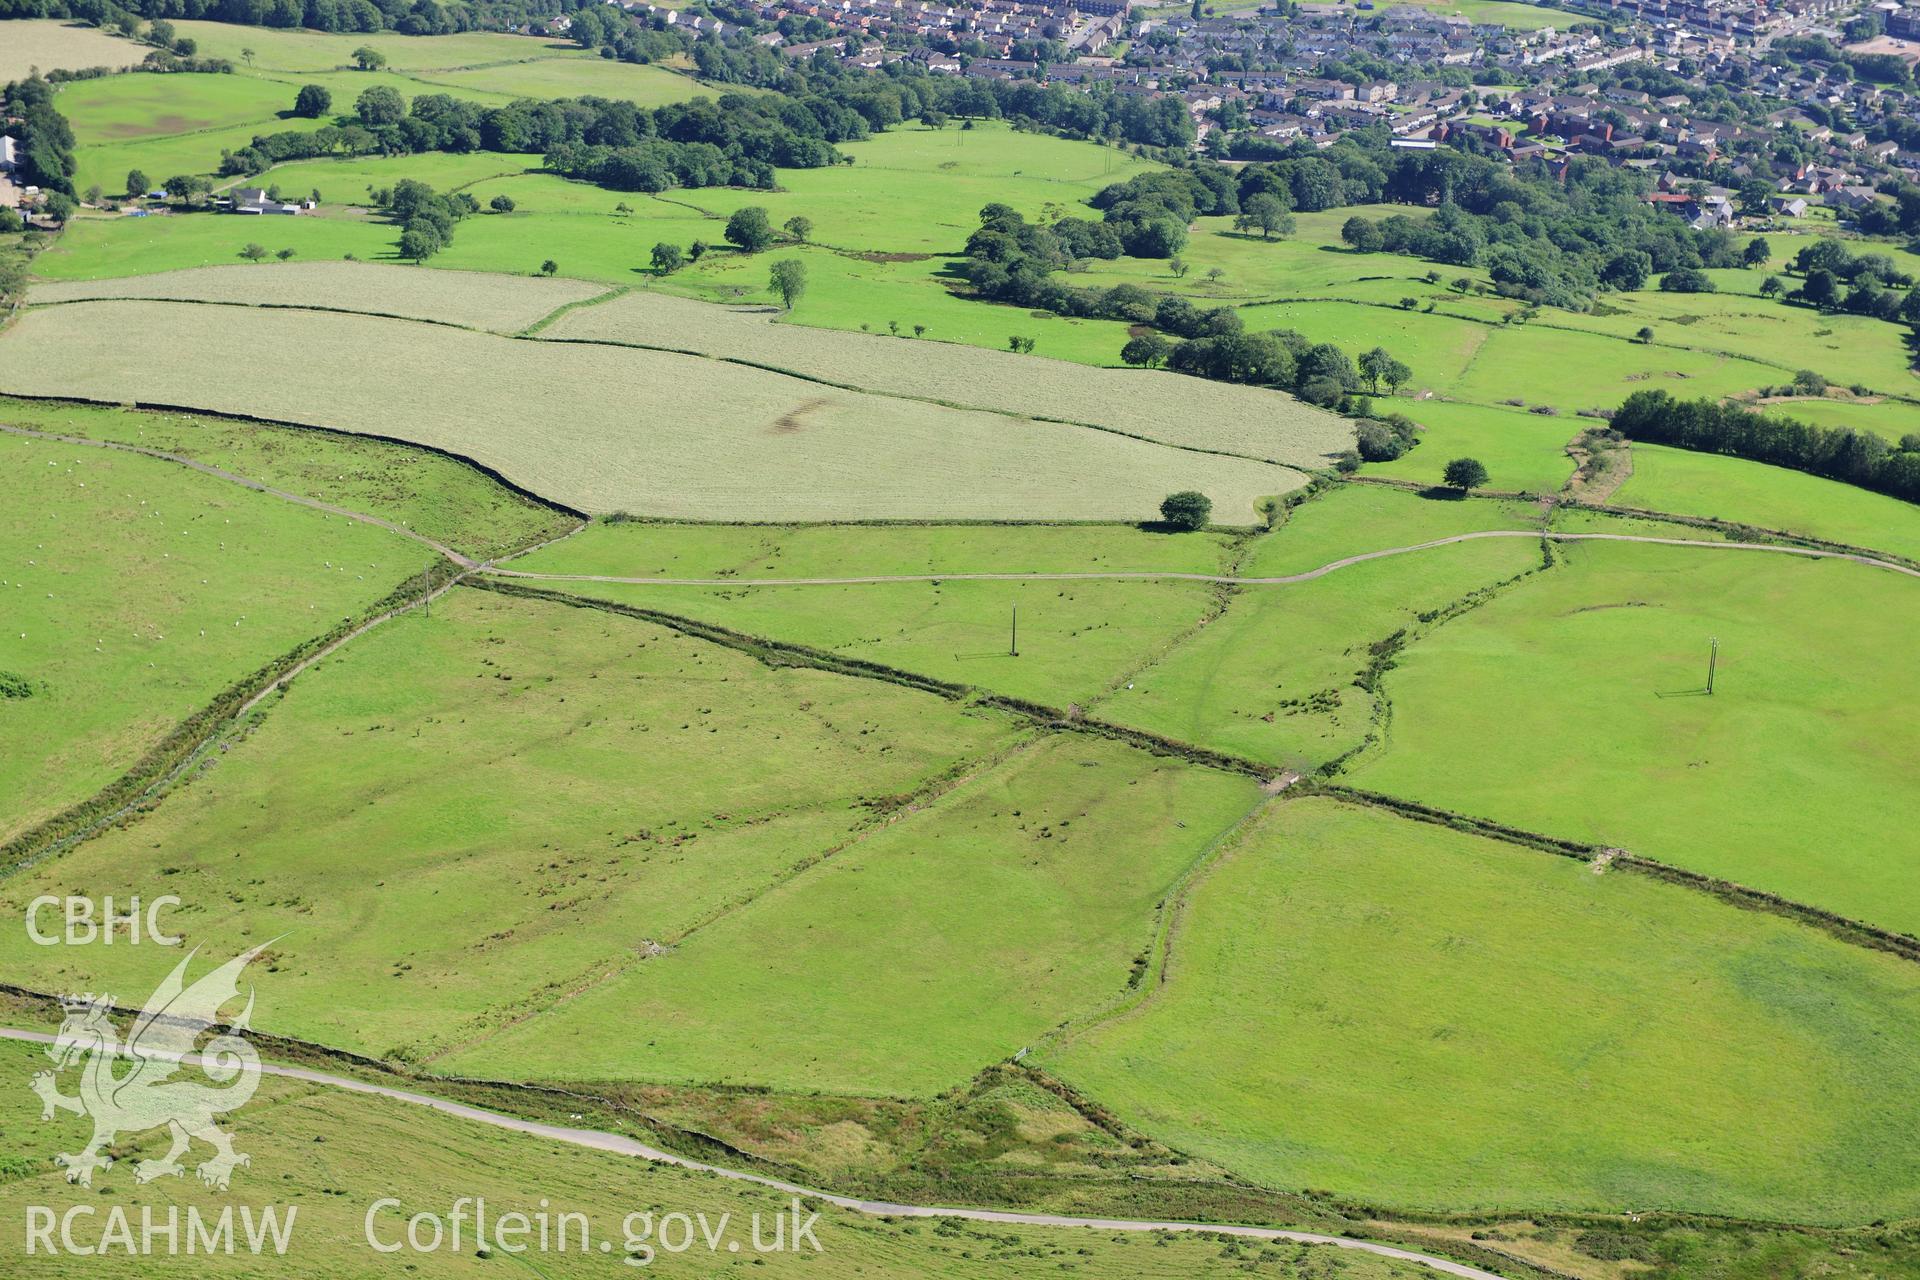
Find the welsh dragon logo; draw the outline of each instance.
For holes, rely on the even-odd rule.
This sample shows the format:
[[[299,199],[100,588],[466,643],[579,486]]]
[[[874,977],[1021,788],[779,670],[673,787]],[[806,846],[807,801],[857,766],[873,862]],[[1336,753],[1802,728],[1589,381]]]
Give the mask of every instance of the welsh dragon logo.
[[[220,1022],[219,1009],[238,998],[240,973],[269,943],[238,956],[187,986],[185,979],[192,952],[162,982],[135,1018],[124,1045],[110,1019],[114,1001],[104,994],[62,999],[66,1015],[55,1042],[46,1050],[57,1066],[35,1075],[31,1087],[42,1100],[44,1121],[61,1109],[92,1118],[93,1136],[80,1153],[57,1155],[68,1181],[91,1187],[93,1174],[113,1164],[103,1150],[121,1136],[166,1127],[172,1145],[163,1157],[135,1164],[136,1183],[185,1174],[182,1159],[196,1138],[216,1151],[197,1166],[198,1178],[216,1189],[227,1189],[234,1168],[250,1165],[250,1157],[233,1149],[231,1136],[215,1124],[215,1117],[242,1107],[257,1090],[261,1067],[254,1046],[240,1034],[247,1030],[254,999],[250,988],[244,1010],[203,1046],[196,1047],[200,1035]],[[77,1097],[60,1094],[56,1075],[78,1065],[81,1071]],[[189,1065],[197,1065],[212,1083],[177,1076]]]

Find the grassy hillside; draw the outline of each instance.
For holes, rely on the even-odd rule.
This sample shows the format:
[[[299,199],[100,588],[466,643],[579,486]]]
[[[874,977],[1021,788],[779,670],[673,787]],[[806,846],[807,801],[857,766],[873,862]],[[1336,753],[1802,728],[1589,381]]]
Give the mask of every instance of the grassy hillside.
[[[1920,558],[1920,509],[1897,499],[1792,470],[1738,459],[1651,445],[1633,447],[1634,474],[1613,497],[1620,505],[1728,520],[1891,553],[1913,559]]]
[[[1173,940],[1166,984],[1136,1009],[1041,1055],[1044,1062],[1148,1132],[1273,1184],[1439,1209],[1671,1207],[1752,1217],[1852,1221],[1914,1213],[1912,1148],[1897,1136],[1914,1122],[1913,1042],[1920,1033],[1920,977],[1910,964],[1623,872],[1595,875],[1580,863],[1311,798],[1278,804],[1194,891]]]
[[[524,549],[577,528],[577,519],[512,490],[468,464],[405,445],[338,432],[307,430],[219,417],[0,397],[0,422],[27,430],[131,445],[189,459],[280,490],[387,520],[476,559]]]
[[[226,686],[385,596],[432,560],[432,553],[385,530],[302,508],[172,464],[116,452],[0,435],[0,613],[0,670],[6,681],[0,701],[0,840],[10,837],[86,798],[135,764],[147,749]]]
[[[445,1069],[494,1076],[556,1075],[568,1079],[639,1078],[775,1085],[785,1089],[892,1095],[936,1094],[1024,1048],[1057,1024],[1122,992],[1151,934],[1155,906],[1175,880],[1260,799],[1254,782],[1070,735],[1047,740],[720,920],[663,956],[445,1060]],[[644,1037],[608,1033],[635,1025],[648,1029]]]
[[[745,656],[612,615],[459,590],[433,609],[389,622],[294,684],[285,702],[210,775],[173,795],[137,829],[86,843],[43,871],[5,881],[0,896],[23,905],[49,884],[91,883],[116,894],[174,892],[191,904],[179,917],[192,942],[217,950],[282,935],[263,985],[262,1029],[419,1060],[608,978],[842,846],[959,762],[1005,746],[1011,722],[968,714],[926,694],[799,669],[768,670]],[[33,947],[19,934],[0,938],[8,971],[42,990],[111,981],[121,990],[155,982],[175,960],[160,948],[128,948],[112,957]],[[286,778],[311,780],[289,793]]]
[[[752,1218],[759,1213],[763,1243],[773,1240],[775,1215],[787,1215],[786,1239],[792,1239],[791,1198],[777,1192],[497,1129],[402,1103],[267,1076],[254,1100],[232,1120],[237,1148],[253,1157],[227,1193],[211,1191],[190,1176],[136,1188],[131,1173],[133,1160],[158,1157],[164,1145],[150,1136],[128,1142],[122,1161],[91,1191],[69,1186],[49,1157],[55,1150],[76,1151],[87,1135],[82,1119],[41,1123],[36,1099],[25,1089],[6,1091],[0,1121],[11,1155],[0,1189],[0,1211],[24,1222],[27,1206],[90,1207],[98,1216],[80,1220],[79,1237],[119,1207],[137,1224],[142,1206],[155,1210],[162,1223],[169,1207],[196,1209],[211,1221],[226,1207],[297,1209],[286,1259],[215,1253],[141,1259],[142,1275],[248,1277],[283,1268],[307,1276],[361,1276],[398,1265],[427,1280],[490,1275],[506,1267],[563,1280],[635,1274],[626,1260],[628,1215],[701,1214],[721,1243],[711,1253],[701,1236],[687,1252],[666,1252],[649,1222],[633,1219],[634,1244],[654,1243],[656,1256],[643,1273],[675,1277],[744,1275],[842,1280],[860,1276],[1008,1278],[1031,1275],[1039,1265],[1093,1278],[1138,1276],[1144,1268],[1176,1267],[1184,1277],[1230,1277],[1256,1257],[1264,1274],[1294,1280],[1407,1280],[1432,1274],[1423,1267],[1344,1250],[1288,1245],[1223,1249],[1219,1241],[1185,1237],[875,1218],[809,1203],[820,1251],[756,1253],[752,1248]],[[403,1241],[407,1216],[422,1211],[446,1219],[461,1197],[483,1197],[491,1214],[579,1213],[588,1221],[591,1248],[476,1256],[467,1223],[468,1248],[381,1254],[367,1244],[365,1216],[382,1197],[399,1198],[402,1208],[376,1216],[377,1239]],[[98,1258],[24,1254],[23,1235],[9,1232],[0,1242],[0,1264],[50,1278],[99,1275]],[[50,1064],[34,1046],[0,1042],[0,1067],[21,1081]]]
[[[1564,562],[1411,646],[1384,681],[1393,719],[1385,750],[1353,770],[1356,784],[1538,830],[1619,847],[1905,931],[1920,930],[1920,904],[1903,864],[1907,762],[1913,755],[1913,677],[1903,664],[1888,662],[1911,618],[1913,581],[1887,571],[1759,553],[1588,543],[1562,547]],[[1721,646],[1715,694],[1704,696],[1709,641]]]

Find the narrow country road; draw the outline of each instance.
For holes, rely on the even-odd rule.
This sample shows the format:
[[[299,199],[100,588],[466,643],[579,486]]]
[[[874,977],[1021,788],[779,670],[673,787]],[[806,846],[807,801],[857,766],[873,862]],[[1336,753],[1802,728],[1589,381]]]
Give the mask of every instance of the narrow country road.
[[[664,586],[731,587],[810,586],[959,581],[1175,580],[1227,585],[1285,585],[1310,581],[1358,563],[1479,539],[1500,538],[1546,539],[1559,542],[1608,541],[1729,551],[1769,552],[1818,559],[1840,559],[1920,578],[1920,570],[1866,555],[1769,544],[1720,542],[1641,535],[1520,530],[1489,530],[1463,533],[1424,542],[1351,555],[1300,573],[1277,576],[1235,576],[1172,571],[973,572],[827,577],[757,578],[678,578],[549,573],[488,566],[483,570],[490,575],[528,579]]]
[[[513,1132],[590,1149],[639,1158],[830,1203],[842,1209],[874,1216],[958,1219],[996,1224],[1134,1232],[1208,1232],[1253,1239],[1333,1246],[1424,1265],[1436,1271],[1467,1280],[1506,1280],[1498,1274],[1442,1258],[1383,1244],[1317,1233],[1245,1226],[1128,1219],[1088,1218],[1049,1214],[889,1203],[831,1194],[770,1177],[706,1164],[650,1147],[625,1135],[535,1122],[428,1095],[291,1066],[262,1064],[264,1074],[385,1098]],[[51,1045],[57,1037],[48,1033],[0,1027],[0,1039]]]

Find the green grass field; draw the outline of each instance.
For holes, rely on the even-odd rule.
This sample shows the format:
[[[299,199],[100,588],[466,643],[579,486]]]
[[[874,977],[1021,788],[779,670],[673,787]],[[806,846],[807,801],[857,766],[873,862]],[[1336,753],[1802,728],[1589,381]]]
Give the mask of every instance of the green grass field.
[[[261,125],[282,116],[273,127],[288,129],[302,127],[292,113],[293,99],[284,85],[247,76],[206,73],[151,74],[141,73],[78,81],[61,88],[57,104],[78,138],[92,145],[137,139],[208,132],[241,125]],[[159,182],[172,171],[149,174]]]
[[[719,525],[638,522],[596,523],[574,538],[512,561],[508,568],[530,572],[673,578],[792,578],[959,573],[1110,572],[1218,572],[1230,539],[1217,532],[1169,534],[1116,525]]]
[[[1564,447],[1585,428],[1602,424],[1567,414],[1542,415],[1516,409],[1429,399],[1413,401],[1395,399],[1375,402],[1380,409],[1404,414],[1422,427],[1417,447],[1391,462],[1366,465],[1364,474],[1429,484],[1440,484],[1447,462],[1462,455],[1479,459],[1488,471],[1492,488],[1540,493],[1557,493],[1573,474],[1574,464]]]
[[[1920,509],[1893,498],[1796,471],[1733,458],[1650,445],[1634,445],[1632,450],[1634,474],[1611,499],[1617,505],[1728,520],[1920,559]]]
[[[1733,535],[1656,516],[1716,517],[1920,559],[1914,505],[1781,468],[1642,444],[1611,511],[1552,507],[1574,472],[1567,445],[1634,390],[1747,401],[1804,365],[1874,394],[1792,399],[1768,411],[1895,438],[1920,427],[1901,328],[1760,299],[1766,269],[1715,271],[1716,294],[1608,293],[1587,313],[1524,309],[1478,270],[1346,249],[1341,223],[1424,209],[1326,209],[1272,242],[1199,218],[1181,258],[1074,263],[1060,278],[1089,289],[1129,282],[1359,352],[1383,345],[1415,372],[1374,408],[1420,424],[1417,448],[1279,507],[1351,441],[1350,425],[1277,393],[1116,367],[1129,327],[972,301],[956,268],[983,204],[1085,218],[1099,189],[1156,166],[1121,149],[978,122],[971,130],[903,125],[844,148],[852,164],[778,173],[777,189],[621,193],[543,173],[534,154],[400,154],[282,164],[261,180],[322,201],[300,218],[82,213],[34,259],[30,300],[0,336],[0,423],[162,450],[386,520],[497,565],[303,671],[140,814],[0,881],[0,915],[41,894],[180,895],[170,922],[211,956],[270,939],[254,1026],[453,1075],[563,1082],[582,1123],[680,1125],[690,1146],[878,1199],[1313,1224],[1487,1245],[1583,1280],[1915,1277],[1918,972],[1908,960],[1672,882],[1473,836],[1196,763],[1206,750],[1666,863],[1919,936],[1920,899],[1905,861],[1915,742],[1911,577],[1747,548],[1541,542],[1540,528],[1714,542]],[[417,543],[155,459],[0,435],[0,840],[93,796],[220,690],[415,577],[432,557]],[[369,84],[490,102],[591,93],[651,105],[712,92],[675,66],[636,66],[530,36],[343,34],[180,21],[234,75],[120,76],[63,85],[85,186],[213,170],[223,149],[281,128],[300,84],[324,84],[341,112]],[[316,1275],[358,1276],[394,1262],[357,1253],[359,1203],[389,1189],[424,1208],[466,1168],[498,1196],[579,1195],[595,1205],[750,1204],[755,1194],[281,1083],[235,1124],[267,1187],[314,1210]],[[1399,1265],[1319,1251],[836,1218],[828,1256],[765,1266],[837,1275],[1415,1275]],[[0,978],[36,990],[150,991],[178,952],[37,947],[0,929]],[[428,266],[405,265],[367,193],[406,177],[516,206],[467,218]],[[0,1200],[67,1200],[21,1089],[0,1120]],[[745,205],[812,220],[810,239],[748,256],[723,245],[726,217]],[[1415,493],[1464,455],[1520,499]],[[1178,535],[1149,524],[1169,491],[1208,492],[1216,526]],[[1490,0],[1430,4],[1480,20],[1567,25],[1569,13]],[[962,578],[965,574],[1305,575],[1301,582]],[[133,1189],[121,1164],[87,1203],[201,1201],[197,1188]],[[783,313],[767,273],[782,258],[806,264],[807,292]],[[1840,1236],[1660,1216],[1663,1211],[1859,1229]],[[732,1275],[756,1258],[662,1260],[668,1275]],[[713,249],[667,277],[648,266],[658,241]],[[97,32],[6,22],[41,52]],[[469,1251],[417,1264],[428,1277],[499,1267]],[[540,1264],[540,1275],[613,1274],[619,1256]],[[1771,236],[1774,269],[1832,219]],[[945,698],[858,662],[967,687]],[[362,43],[389,56],[384,73],[348,69]],[[250,241],[291,262],[243,264]]]
[[[1352,770],[1354,784],[1539,831],[1614,846],[1900,930],[1920,931],[1920,899],[1900,855],[1906,843],[1902,796],[1912,753],[1914,678],[1903,664],[1887,662],[1911,616],[1912,580],[1889,571],[1764,553],[1587,543],[1562,546],[1564,563],[1411,645],[1384,683],[1393,711],[1387,746]],[[1717,691],[1704,695],[1709,640],[1720,643]]]
[[[599,62],[572,42],[505,34],[475,32],[423,37],[389,31],[370,33],[330,33],[301,29],[282,29],[193,20],[174,22],[177,34],[195,39],[200,56],[229,59],[236,64],[236,74],[251,71],[270,73],[345,70],[353,65],[352,51],[364,46],[378,50],[392,71],[429,72],[551,58]],[[244,55],[249,48],[256,54],[250,63]]]
[[[0,343],[0,388],[23,393],[180,404],[401,437],[471,457],[545,497],[582,509],[703,518],[1154,518],[1165,494],[1190,487],[1209,493],[1222,523],[1252,523],[1258,500],[1301,485],[1302,474],[1283,467],[1143,442],[1106,432],[851,392],[737,365],[651,351],[522,342],[405,321],[342,315],[173,303],[104,301],[31,310]],[[243,383],[212,376],[240,349],[248,352],[251,374]],[[124,335],[111,349],[86,341],[104,325]]]
[[[1303,584],[1244,587],[1232,597],[1223,615],[1093,706],[1094,715],[1182,740],[1299,770],[1314,768],[1362,745],[1374,718],[1373,698],[1357,682],[1372,660],[1371,646],[1420,625],[1420,615],[1540,564],[1540,550],[1531,539],[1500,539],[1445,546],[1347,567]],[[1516,504],[1431,501],[1393,489],[1346,486],[1298,507],[1279,531],[1261,537],[1241,567],[1248,577],[1301,573],[1360,551],[1413,544],[1476,529],[1534,527],[1539,517]]]
[[[1815,369],[1836,385],[1863,384],[1881,391],[1910,395],[1920,392],[1899,325],[1864,317],[1827,314],[1750,295],[1728,292],[1689,295],[1649,291],[1608,295],[1604,314],[1550,312],[1539,317],[1552,323],[1630,339],[1642,325],[1653,329],[1656,343],[1748,356],[1772,365]],[[1750,273],[1752,291],[1770,272],[1762,269]],[[1791,373],[1783,369],[1770,380],[1775,384],[1791,382]],[[1920,409],[1909,409],[1920,424]]]
[[[163,461],[0,434],[0,565],[5,624],[0,630],[0,672],[7,673],[9,694],[0,698],[0,840],[10,837],[88,797],[132,766],[148,748],[227,685],[381,598],[428,562],[431,554],[387,531],[299,507]]]
[[[1459,1211],[1524,1206],[1613,1212],[1630,1204],[1762,1218],[1854,1222],[1913,1214],[1914,1041],[1920,1037],[1920,978],[1909,963],[1625,872],[1595,876],[1581,863],[1319,799],[1281,802],[1193,891],[1173,940],[1167,982],[1140,1007],[1040,1055],[1044,1063],[1148,1133],[1277,1186],[1322,1188],[1350,1198]]]
[[[1012,720],[962,710],[928,694],[801,669],[770,670],[742,655],[605,613],[459,590],[436,605],[431,620],[412,613],[371,633],[294,684],[284,703],[212,773],[170,797],[136,829],[107,835],[0,886],[0,898],[22,905],[49,885],[95,880],[121,894],[175,892],[187,903],[176,917],[193,944],[218,952],[283,935],[262,985],[261,1029],[420,1061],[649,959],[649,952],[742,907],[849,841],[961,760],[991,754],[1011,741]],[[160,948],[125,948],[110,957],[30,946],[21,930],[0,936],[8,971],[47,991],[80,982],[152,987],[177,958]],[[536,1075],[561,1069],[557,1060],[529,1068]]]
[[[1890,443],[1896,443],[1903,437],[1920,430],[1920,405],[1900,400],[1853,400],[1797,397],[1781,399],[1770,399],[1753,407],[1761,412],[1824,427],[1845,427],[1878,435]]]
[[[208,416],[0,398],[0,421],[34,431],[128,444],[192,459],[287,492],[386,519],[475,558],[498,556],[559,536],[578,524],[573,518],[511,490],[469,465],[405,445],[341,433],[297,429]]]
[[[1197,624],[1209,610],[1212,589],[1201,583],[1170,581],[947,581],[826,586],[693,587],[550,581],[532,585],[680,615],[1062,708],[1089,700]],[[958,573],[1134,572],[1217,573],[1228,550],[1224,537],[1210,534],[1169,535],[1116,526],[913,526],[737,527],[635,523],[601,526],[507,566],[518,571],[639,577],[772,579]],[[1009,652],[1017,609],[1019,655]]]
[[[1154,905],[1178,876],[1260,798],[1253,781],[1194,768],[1098,740],[1063,735],[1037,746],[705,929],[665,957],[631,967],[616,979],[445,1061],[446,1069],[500,1076],[555,1074],[574,1079],[627,1077],[751,1083],[867,1094],[931,1094],[959,1083],[990,1062],[1006,1059],[1059,1022],[1125,990],[1130,967],[1151,934]],[[611,1027],[643,1027],[645,1035],[608,1035]]]

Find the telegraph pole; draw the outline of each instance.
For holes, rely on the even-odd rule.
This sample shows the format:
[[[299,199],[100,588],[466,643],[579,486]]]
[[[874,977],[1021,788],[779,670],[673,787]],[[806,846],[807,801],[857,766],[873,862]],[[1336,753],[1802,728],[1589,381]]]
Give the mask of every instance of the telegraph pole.
[[[431,619],[431,599],[432,595],[431,574],[430,568],[422,573],[423,593],[423,604],[426,618]]]
[[[1010,656],[1019,656],[1017,641],[1017,603],[1012,608],[1012,621],[1010,637]]]
[[[1710,638],[1710,657],[1706,688],[1706,695],[1713,696],[1717,663],[1717,638]]]

